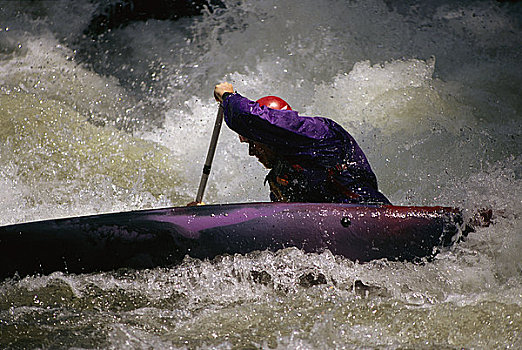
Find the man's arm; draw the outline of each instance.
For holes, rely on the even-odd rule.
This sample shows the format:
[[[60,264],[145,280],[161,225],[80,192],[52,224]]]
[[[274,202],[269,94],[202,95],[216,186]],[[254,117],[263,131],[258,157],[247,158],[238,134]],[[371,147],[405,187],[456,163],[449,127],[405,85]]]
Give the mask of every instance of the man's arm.
[[[323,118],[300,117],[297,112],[289,110],[284,111],[271,109],[241,96],[240,94],[234,93],[229,95],[224,92],[225,96],[223,103],[225,114],[225,121],[230,128],[245,138],[278,148],[291,147],[301,147],[313,144],[321,140],[325,140],[329,134],[329,130]]]

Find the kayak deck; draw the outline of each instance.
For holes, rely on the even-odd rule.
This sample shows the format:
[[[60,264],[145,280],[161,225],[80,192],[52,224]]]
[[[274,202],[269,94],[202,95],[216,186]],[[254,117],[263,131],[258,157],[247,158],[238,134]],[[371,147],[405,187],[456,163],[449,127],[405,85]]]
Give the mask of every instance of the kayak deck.
[[[327,249],[333,253],[355,261],[366,262],[375,259],[405,260],[410,261],[434,255],[436,247],[452,245],[458,234],[462,218],[458,209],[446,207],[379,206],[323,203],[250,203],[167,208],[59,219],[19,224],[0,227],[0,277],[5,278],[17,273],[21,276],[38,273],[45,274],[57,271],[84,273],[122,268],[148,268],[177,264],[187,255],[195,258],[210,259],[223,254],[242,254],[258,250],[270,250],[274,251],[288,247],[296,247],[307,252],[321,252]]]

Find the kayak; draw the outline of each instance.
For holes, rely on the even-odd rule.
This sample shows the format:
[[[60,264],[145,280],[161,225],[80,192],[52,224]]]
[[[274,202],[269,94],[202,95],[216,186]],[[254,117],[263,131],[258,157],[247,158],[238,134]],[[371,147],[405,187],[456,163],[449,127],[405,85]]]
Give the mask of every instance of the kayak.
[[[123,268],[149,268],[179,264],[186,256],[201,259],[211,259],[222,254],[243,254],[254,251],[270,250],[275,251],[289,247],[295,247],[305,252],[318,253],[328,250],[335,254],[357,262],[366,262],[376,259],[411,261],[433,256],[439,247],[451,246],[458,237],[463,220],[459,209],[447,207],[429,207],[374,205],[360,205],[329,203],[248,203],[165,208],[48,220],[0,227],[0,278],[16,275],[47,274],[57,270],[72,273],[85,273]]]

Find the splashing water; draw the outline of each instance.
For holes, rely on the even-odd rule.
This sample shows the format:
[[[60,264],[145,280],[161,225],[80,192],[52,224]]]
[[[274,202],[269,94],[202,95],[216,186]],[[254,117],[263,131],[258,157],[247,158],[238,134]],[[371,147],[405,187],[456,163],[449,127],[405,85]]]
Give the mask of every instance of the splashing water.
[[[225,7],[175,21],[150,20],[116,28],[93,39],[83,34],[98,9],[93,1],[16,2],[2,1],[0,8],[0,209],[0,225],[40,219],[185,204],[194,198],[217,108],[211,94],[214,84],[228,79],[240,93],[253,99],[268,94],[280,95],[302,114],[326,116],[338,121],[355,137],[367,155],[378,178],[381,190],[396,204],[457,206],[469,217],[480,208],[494,208],[493,225],[470,234],[467,240],[421,264],[382,261],[360,264],[326,253],[309,255],[295,249],[219,257],[212,261],[186,260],[179,266],[138,271],[130,270],[81,275],[59,273],[3,281],[0,285],[0,347],[5,348],[65,347],[142,348],[520,348],[522,323],[521,194],[521,8],[520,4],[489,1],[224,1]],[[266,170],[254,161],[232,131],[223,128],[205,201],[209,203],[267,201],[269,190],[262,185]]]

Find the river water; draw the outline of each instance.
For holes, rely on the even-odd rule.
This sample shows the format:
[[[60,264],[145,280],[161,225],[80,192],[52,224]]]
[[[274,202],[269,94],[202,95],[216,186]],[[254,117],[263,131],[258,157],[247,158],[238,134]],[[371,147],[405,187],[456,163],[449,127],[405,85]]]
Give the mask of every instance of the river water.
[[[206,9],[201,16],[174,21],[150,19],[115,28],[95,38],[84,31],[100,7],[93,1],[0,1],[0,221],[2,225],[42,219],[180,205],[194,199],[216,112],[211,90],[217,82],[228,80],[244,95],[253,99],[269,94],[281,95],[301,114],[331,117],[350,131],[367,154],[382,189],[395,205],[443,205],[460,207],[468,218],[480,208],[494,208],[493,225],[470,234],[467,240],[437,255],[434,261],[414,264],[382,260],[361,264],[327,253],[306,254],[296,249],[219,257],[209,262],[190,259],[175,267],[76,275],[64,273],[10,279],[0,282],[0,348],[283,348],[318,349],[517,349],[522,347],[522,208],[521,197],[522,39],[520,3],[489,1],[354,1],[300,0],[224,1],[226,8]],[[226,126],[222,131],[205,201],[209,203],[268,201],[268,189],[262,185],[266,170],[247,154],[247,148]]]

